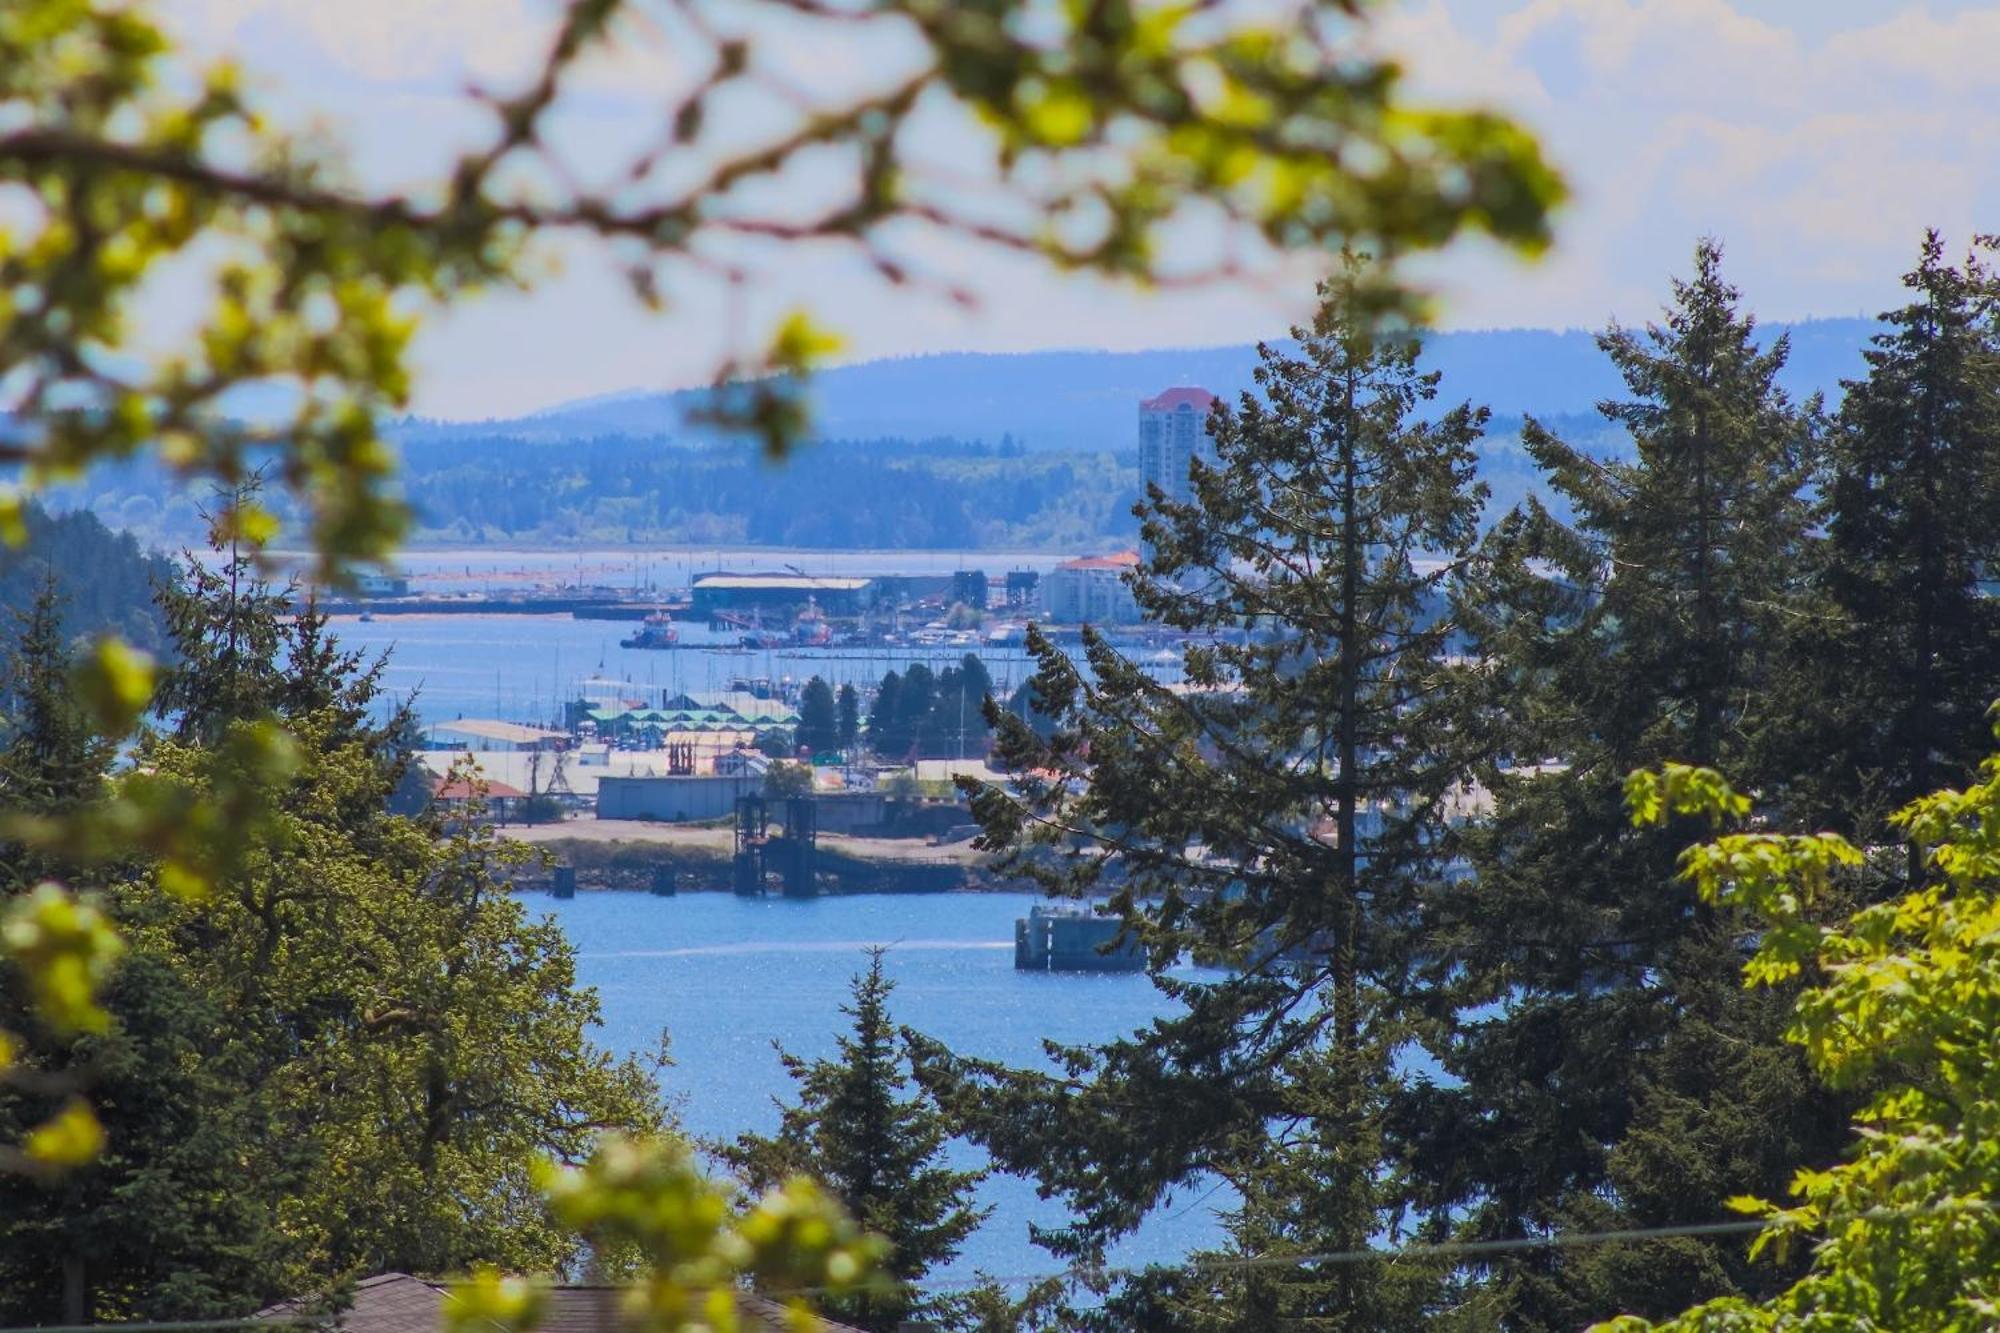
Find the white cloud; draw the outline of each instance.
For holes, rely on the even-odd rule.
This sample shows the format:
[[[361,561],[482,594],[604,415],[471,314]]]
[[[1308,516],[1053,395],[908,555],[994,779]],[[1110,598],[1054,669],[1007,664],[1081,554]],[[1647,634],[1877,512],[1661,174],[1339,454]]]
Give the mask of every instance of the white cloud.
[[[1522,275],[1477,258],[1447,259],[1439,266],[1459,298],[1451,308],[1457,323],[1592,322],[1610,311],[1628,319],[1650,316],[1700,233],[1724,238],[1734,279],[1769,318],[1875,309],[1888,303],[1926,225],[1939,226],[1961,241],[1976,227],[1992,228],[2000,196],[2000,164],[1990,150],[2000,118],[2000,6],[1988,4],[1943,17],[1913,4],[1831,32],[1807,31],[1805,5],[1723,0],[1534,0],[1493,23],[1484,43],[1467,41],[1471,15],[1433,1],[1422,16],[1433,33],[1444,14],[1451,41],[1407,48],[1421,71],[1432,48],[1450,53],[1469,44],[1495,87],[1532,78],[1543,95],[1508,102],[1538,132],[1575,187],[1552,263]]]

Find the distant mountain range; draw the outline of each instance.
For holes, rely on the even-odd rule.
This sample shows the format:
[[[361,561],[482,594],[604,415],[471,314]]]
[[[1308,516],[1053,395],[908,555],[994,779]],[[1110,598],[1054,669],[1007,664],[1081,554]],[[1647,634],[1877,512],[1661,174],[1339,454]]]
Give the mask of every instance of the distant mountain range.
[[[1135,446],[1137,401],[1172,385],[1197,385],[1228,396],[1250,386],[1257,351],[1249,345],[1133,352],[1059,351],[1013,354],[951,353],[873,361],[826,370],[813,381],[814,433],[822,439],[953,439],[999,443],[1007,436],[1028,450],[1125,450]],[[1426,341],[1425,364],[1444,373],[1442,398],[1487,405],[1497,417],[1568,416],[1591,412],[1599,400],[1622,395],[1624,386],[1588,331],[1520,330],[1435,333]],[[392,433],[403,442],[500,437],[554,441],[620,436],[700,443],[714,438],[686,419],[706,390],[614,394],[566,403],[529,416],[478,422],[407,421]],[[1875,327],[1873,319],[1841,318],[1762,326],[1767,335],[1790,334],[1792,355],[1781,379],[1800,398],[1817,390],[1837,398],[1840,380],[1863,374],[1862,350]]]

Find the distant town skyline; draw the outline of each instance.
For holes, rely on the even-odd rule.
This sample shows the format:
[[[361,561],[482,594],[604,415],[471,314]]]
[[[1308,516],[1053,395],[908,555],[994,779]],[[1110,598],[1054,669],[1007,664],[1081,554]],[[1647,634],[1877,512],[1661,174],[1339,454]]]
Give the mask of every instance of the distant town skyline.
[[[2000,2],[1879,3],[1875,0],[1424,0],[1385,8],[1371,41],[1405,61],[1417,97],[1496,106],[1532,126],[1575,189],[1547,259],[1526,265],[1473,242],[1417,269],[1439,291],[1442,328],[1587,327],[1652,318],[1700,234],[1721,236],[1747,305],[1768,319],[1870,314],[1892,303],[1925,226],[1940,227],[1956,250],[1977,230],[2000,230],[2000,64]],[[750,292],[734,297],[690,285],[665,317],[647,317],[627,296],[615,268],[593,254],[561,254],[562,271],[528,294],[493,295],[426,326],[418,344],[420,412],[461,419],[508,415],[596,394],[687,386],[705,375],[716,330],[757,323],[804,300],[848,336],[850,361],[926,352],[1208,346],[1276,335],[1310,307],[1313,260],[1298,260],[1263,283],[1144,297],[972,247],[937,245],[919,258],[981,297],[969,312],[926,293],[887,289],[850,256],[809,251],[775,261]],[[543,0],[348,0],[168,0],[162,13],[197,55],[235,54],[291,124],[319,126],[352,149],[357,174],[376,185],[432,180],[482,123],[463,89],[516,84],[542,48],[553,9]],[[646,122],[647,92],[676,77],[672,53],[637,32],[615,67],[601,70],[571,123],[582,160]],[[797,78],[822,87],[867,73],[801,50]]]

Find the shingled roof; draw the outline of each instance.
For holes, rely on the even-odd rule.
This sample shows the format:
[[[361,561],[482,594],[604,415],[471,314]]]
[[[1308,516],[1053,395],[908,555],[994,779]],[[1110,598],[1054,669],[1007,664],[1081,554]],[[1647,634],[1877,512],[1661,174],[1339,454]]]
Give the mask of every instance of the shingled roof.
[[[450,1294],[447,1284],[400,1273],[386,1273],[362,1280],[355,1286],[352,1306],[326,1319],[320,1326],[346,1333],[437,1333],[442,1327],[442,1312]],[[626,1333],[628,1326],[620,1311],[620,1287],[578,1285],[549,1288],[538,1333]],[[795,1327],[782,1305],[747,1292],[738,1296],[738,1307],[747,1333],[790,1333]],[[290,1319],[318,1308],[305,1301],[288,1301],[259,1312],[257,1319]],[[807,1326],[819,1333],[859,1333],[849,1326],[816,1319]]]

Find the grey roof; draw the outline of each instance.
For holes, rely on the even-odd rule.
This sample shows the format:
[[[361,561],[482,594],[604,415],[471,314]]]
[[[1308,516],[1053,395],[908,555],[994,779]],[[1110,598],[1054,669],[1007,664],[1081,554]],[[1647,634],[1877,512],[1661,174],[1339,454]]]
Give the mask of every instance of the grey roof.
[[[449,1284],[400,1273],[387,1273],[361,1280],[355,1285],[353,1305],[320,1325],[349,1333],[439,1333],[444,1302],[449,1298]],[[626,1333],[628,1325],[620,1310],[621,1287],[576,1285],[550,1287],[537,1333]],[[738,1296],[738,1307],[748,1333],[790,1333],[795,1328],[781,1304],[746,1292]],[[287,1301],[259,1312],[257,1319],[282,1319],[320,1308],[305,1300]],[[815,1319],[809,1326],[821,1333],[859,1333],[848,1326]]]

